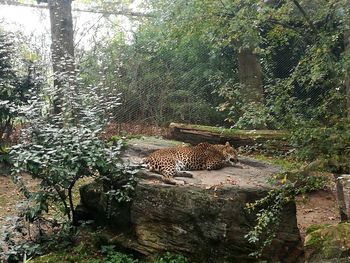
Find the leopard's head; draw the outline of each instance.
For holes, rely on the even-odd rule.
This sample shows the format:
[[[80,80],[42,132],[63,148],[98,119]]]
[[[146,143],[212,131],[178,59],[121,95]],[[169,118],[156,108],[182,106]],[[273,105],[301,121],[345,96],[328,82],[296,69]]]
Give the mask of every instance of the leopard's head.
[[[238,162],[238,154],[236,150],[231,146],[229,142],[228,143],[227,141],[222,150],[222,152],[226,159],[226,161],[232,165]]]

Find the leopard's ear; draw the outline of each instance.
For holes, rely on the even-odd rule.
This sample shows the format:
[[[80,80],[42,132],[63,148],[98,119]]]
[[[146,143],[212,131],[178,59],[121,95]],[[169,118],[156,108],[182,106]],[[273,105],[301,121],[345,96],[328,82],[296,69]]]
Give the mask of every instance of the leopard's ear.
[[[231,146],[229,142],[227,141],[225,144],[225,146],[229,146],[230,147]]]

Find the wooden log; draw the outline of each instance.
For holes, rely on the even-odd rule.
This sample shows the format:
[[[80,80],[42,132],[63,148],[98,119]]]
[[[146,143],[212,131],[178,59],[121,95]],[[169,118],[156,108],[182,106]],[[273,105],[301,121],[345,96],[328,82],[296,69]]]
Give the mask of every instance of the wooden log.
[[[287,151],[292,149],[287,140],[289,135],[288,131],[266,130],[247,130],[227,129],[209,126],[193,125],[178,123],[172,123],[169,125],[170,131],[170,139],[177,140],[192,144],[197,144],[201,142],[207,142],[215,144],[222,144],[228,141],[232,145],[235,147],[248,146],[256,146],[257,148],[283,151]]]

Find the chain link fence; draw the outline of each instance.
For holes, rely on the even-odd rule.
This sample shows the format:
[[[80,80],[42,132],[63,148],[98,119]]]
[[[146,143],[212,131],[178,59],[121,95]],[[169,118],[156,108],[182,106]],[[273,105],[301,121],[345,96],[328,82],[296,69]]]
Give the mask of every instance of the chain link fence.
[[[261,46],[262,51],[252,52],[253,62],[245,56],[240,62],[240,49],[236,44],[219,45],[199,36],[195,31],[191,37],[179,35],[175,37],[168,33],[166,28],[158,29],[156,25],[163,24],[157,17],[148,17],[145,23],[139,22],[137,31],[124,33],[122,29],[116,30],[109,18],[98,16],[96,20],[96,34],[105,29],[103,25],[108,20],[108,35],[87,40],[87,30],[93,29],[93,23],[89,24],[83,35],[77,38],[80,42],[89,43],[89,50],[76,50],[77,63],[82,81],[82,88],[100,87],[100,92],[108,96],[121,98],[115,103],[122,103],[113,113],[114,124],[121,130],[129,130],[133,127],[151,126],[166,127],[172,122],[176,122],[217,126],[234,127],[244,129],[289,129],[297,122],[314,120],[325,122],[334,116],[341,117],[345,115],[346,103],[344,83],[338,78],[336,72],[341,51],[334,48],[340,43],[334,43],[332,52],[318,50],[319,43],[310,43],[310,39],[304,40],[302,34],[287,34],[288,28],[283,28],[279,35],[273,35],[277,40],[273,43],[267,43],[269,35],[274,33],[275,28],[263,28],[262,37],[266,40]],[[254,97],[261,98],[256,101],[249,100],[249,94],[261,90],[262,94]],[[259,88],[248,86],[249,80],[259,78]],[[245,69],[254,73],[242,77],[241,72]],[[284,37],[288,38],[279,42]]]
[[[229,47],[222,50],[212,50],[204,43],[180,46],[175,50],[155,50],[156,43],[145,39],[132,45],[122,45],[114,43],[102,50],[98,59],[102,66],[97,69],[89,65],[82,67],[82,74],[87,76],[109,90],[107,96],[120,96],[121,105],[114,113],[115,123],[126,124],[134,123],[148,125],[166,126],[172,122],[176,122],[218,126],[235,127],[243,129],[288,129],[299,121],[305,121],[314,120],[323,121],[332,116],[343,116],[345,109],[345,91],[342,83],[336,83],[333,78],[326,81],[324,77],[314,80],[311,72],[315,69],[306,65],[299,65],[301,59],[305,59],[306,54],[298,54],[289,47],[277,47],[273,55],[256,55],[260,71],[258,76],[250,75],[251,78],[261,77],[262,100],[254,101],[247,99],[252,92],[256,92],[256,88],[252,89],[243,83],[240,77],[240,65],[237,58],[238,54],[234,47]],[[325,75],[332,74],[332,69],[328,68],[319,73]],[[257,65],[246,65],[248,71]]]

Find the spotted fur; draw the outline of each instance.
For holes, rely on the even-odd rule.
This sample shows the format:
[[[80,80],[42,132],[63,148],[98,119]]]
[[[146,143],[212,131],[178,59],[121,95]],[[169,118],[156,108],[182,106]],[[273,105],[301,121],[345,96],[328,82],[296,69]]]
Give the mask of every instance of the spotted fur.
[[[206,143],[201,143],[195,146],[185,146],[162,149],[156,151],[150,154],[144,161],[148,169],[159,173],[170,179],[171,177],[178,176],[185,176],[192,177],[192,174],[184,171],[197,170],[210,170],[219,169],[228,164],[231,164],[237,162],[237,153],[228,142],[224,145],[218,144],[214,145],[204,142]]]

